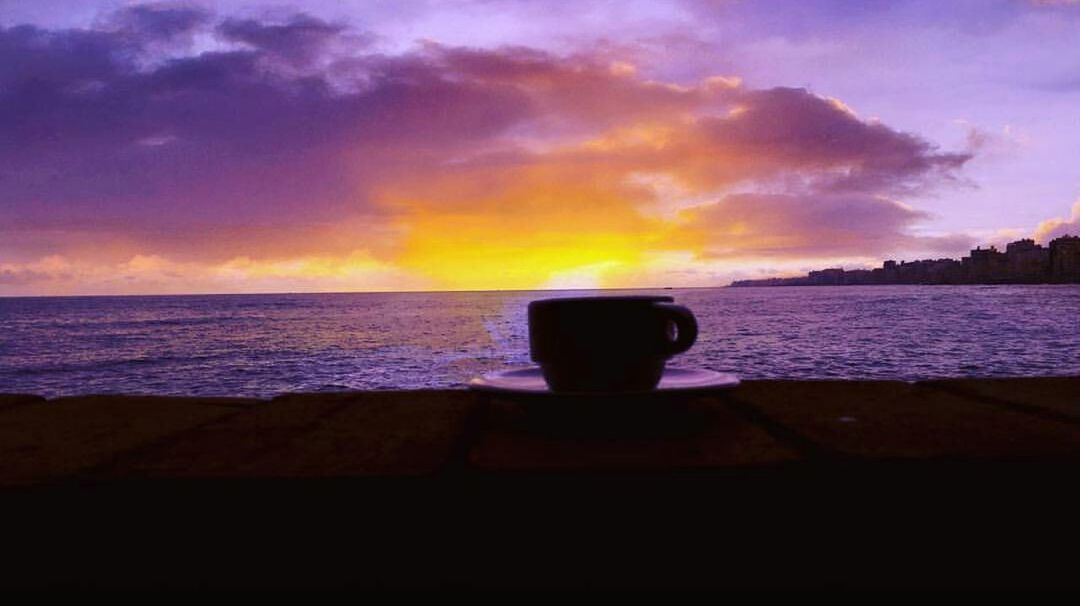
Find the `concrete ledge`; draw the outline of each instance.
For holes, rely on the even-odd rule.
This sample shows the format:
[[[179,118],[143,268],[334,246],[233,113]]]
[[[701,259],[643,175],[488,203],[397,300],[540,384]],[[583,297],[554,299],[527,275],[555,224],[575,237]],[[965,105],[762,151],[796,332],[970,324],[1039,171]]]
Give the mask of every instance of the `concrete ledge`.
[[[681,398],[651,397],[622,401],[518,400],[465,391],[375,392],[288,395],[270,400],[96,396],[50,400],[23,397],[0,400],[0,496],[0,514],[10,523],[0,555],[0,588],[354,588],[1080,588],[1071,549],[1080,539],[1074,478],[1080,458],[1080,377],[1072,378],[928,382],[750,381],[732,392]]]
[[[46,401],[42,399],[0,409],[0,486],[48,481],[73,475],[111,462],[124,453],[177,436],[183,431],[214,419],[234,414],[259,402],[235,398],[170,398],[143,396],[80,396]]]
[[[940,389],[944,389],[965,397],[985,402],[990,402],[1024,412],[1040,414],[1051,417],[1080,420],[1080,389],[1075,378],[1069,377],[1028,377],[1024,378],[931,381],[924,384]]]
[[[1076,425],[1020,410],[1002,403],[965,395],[958,390],[945,391],[930,383],[839,381],[761,381],[749,383],[731,395],[734,399],[760,412],[762,422],[776,424],[798,435],[820,452],[871,459],[918,459],[993,460],[1050,457],[1074,457],[1080,454],[1080,434]],[[1080,410],[1080,382],[1074,379],[1057,383],[1052,391],[1064,405],[1068,390],[1074,390],[1072,408]],[[995,392],[985,382],[971,382],[971,391],[980,390]],[[948,384],[967,387],[969,381]],[[1010,391],[1029,396],[1022,388]]]
[[[575,402],[518,402],[503,398],[491,398],[476,439],[469,450],[468,464],[479,469],[497,471],[655,472],[769,466],[795,462],[803,458],[798,450],[776,438],[759,425],[732,409],[723,396],[674,398],[669,396],[611,403]]]
[[[46,399],[40,396],[25,394],[0,394],[0,411],[12,407],[36,403],[44,402]]]
[[[282,396],[253,408],[245,414],[224,416],[183,433],[179,439],[171,440],[122,458],[93,474],[97,479],[172,478],[294,478],[432,475],[449,462],[451,451],[464,431],[465,421],[478,402],[467,392],[431,392],[404,393],[382,392],[347,394],[299,394]]]

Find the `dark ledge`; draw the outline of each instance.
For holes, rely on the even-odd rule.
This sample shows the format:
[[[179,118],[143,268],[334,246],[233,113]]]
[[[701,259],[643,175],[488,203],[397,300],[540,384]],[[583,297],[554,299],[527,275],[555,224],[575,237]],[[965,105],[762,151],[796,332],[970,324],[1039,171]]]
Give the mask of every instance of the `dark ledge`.
[[[639,588],[856,588],[860,587],[1079,588],[1073,549],[1080,537],[1074,486],[1080,457],[1080,377],[923,382],[748,381],[735,391],[706,396],[651,398],[600,403],[559,400],[520,401],[465,391],[372,392],[287,395],[272,399],[94,396],[53,399],[0,394],[0,510],[8,526],[0,569],[0,587],[70,587]]]

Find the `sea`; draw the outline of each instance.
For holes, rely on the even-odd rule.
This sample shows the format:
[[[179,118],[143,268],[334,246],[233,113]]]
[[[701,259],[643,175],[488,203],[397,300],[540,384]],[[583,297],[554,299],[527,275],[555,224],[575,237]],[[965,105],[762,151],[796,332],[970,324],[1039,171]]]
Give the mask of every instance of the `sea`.
[[[699,340],[690,351],[673,359],[669,365],[732,372],[744,379],[902,379],[1052,375],[1080,375],[1080,285],[1011,285],[1003,286],[890,286],[721,288],[618,291],[531,291],[0,298],[0,393],[36,393],[47,397],[95,393],[119,393],[269,397],[283,392],[444,388],[461,388],[472,376],[529,365],[526,307],[530,300],[563,296],[643,294],[668,295],[694,311],[700,326]]]

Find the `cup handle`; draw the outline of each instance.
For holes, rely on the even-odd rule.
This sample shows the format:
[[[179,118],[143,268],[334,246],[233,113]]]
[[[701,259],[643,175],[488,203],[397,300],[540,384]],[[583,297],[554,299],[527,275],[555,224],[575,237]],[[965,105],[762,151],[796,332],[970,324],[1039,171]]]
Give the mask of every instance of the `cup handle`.
[[[656,307],[664,311],[676,325],[678,333],[676,339],[670,343],[668,354],[670,356],[685,352],[695,343],[698,333],[698,326],[695,317],[688,308],[670,303],[657,303]]]

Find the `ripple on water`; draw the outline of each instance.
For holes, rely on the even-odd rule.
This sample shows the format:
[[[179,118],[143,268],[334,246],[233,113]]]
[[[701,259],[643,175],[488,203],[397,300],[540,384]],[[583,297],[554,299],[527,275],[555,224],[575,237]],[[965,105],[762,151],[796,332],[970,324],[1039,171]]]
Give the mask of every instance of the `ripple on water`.
[[[528,300],[552,295],[538,292],[432,293],[0,299],[0,392],[32,392],[50,396],[92,392],[270,396],[284,391],[457,387],[472,376],[489,370],[529,364],[525,308]],[[884,287],[704,289],[661,291],[693,309],[702,328],[697,345],[674,363],[737,373],[745,378],[847,378],[912,380],[933,377],[1080,374],[1080,286],[937,287],[890,286]]]

